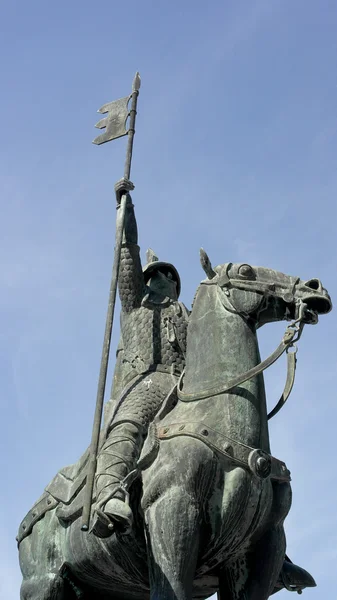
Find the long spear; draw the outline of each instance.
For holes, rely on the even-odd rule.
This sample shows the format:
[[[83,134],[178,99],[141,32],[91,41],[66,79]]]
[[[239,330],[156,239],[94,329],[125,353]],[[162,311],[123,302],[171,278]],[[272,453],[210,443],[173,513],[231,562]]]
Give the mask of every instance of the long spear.
[[[87,474],[85,495],[82,518],[82,531],[88,531],[89,527],[92,499],[97,462],[97,456],[103,407],[110,347],[115,305],[122,244],[127,196],[123,193],[117,215],[114,257],[105,330],[100,369],[94,418]],[[128,140],[124,172],[124,178],[130,180],[131,165],[136,116],[137,100],[141,81],[138,71],[134,77],[131,95],[116,101],[105,104],[97,111],[102,114],[108,113],[108,116],[100,120],[95,126],[100,129],[105,128],[105,132],[94,139],[93,143],[99,145],[128,134]],[[131,117],[128,130],[126,128],[127,117]],[[131,98],[131,107],[129,112],[128,105]]]

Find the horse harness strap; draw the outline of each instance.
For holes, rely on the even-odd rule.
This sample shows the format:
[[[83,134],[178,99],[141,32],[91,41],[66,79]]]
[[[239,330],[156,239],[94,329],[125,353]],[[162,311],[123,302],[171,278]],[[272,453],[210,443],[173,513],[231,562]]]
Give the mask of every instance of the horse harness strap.
[[[275,407],[268,415],[268,419],[272,418],[282,407],[285,403],[292,389],[294,383],[296,366],[296,351],[289,353],[289,348],[293,346],[295,341],[298,341],[302,331],[303,325],[302,322],[298,327],[293,325],[288,326],[281,342],[275,351],[266,359],[248,371],[233,378],[228,382],[219,386],[215,386],[197,393],[185,393],[182,388],[184,371],[180,377],[177,388],[178,399],[184,402],[195,401],[208,398],[228,392],[237,386],[251,379],[261,373],[277,361],[284,352],[287,352],[288,358],[288,369],[285,387],[280,399]]]
[[[48,511],[52,510],[58,505],[59,501],[52,497],[49,493],[45,492],[41,498],[33,507],[28,513],[20,525],[18,535],[16,539],[18,546],[23,539],[30,534],[36,522],[38,522],[44,515]]]
[[[158,427],[158,437],[160,440],[169,439],[178,436],[188,436],[198,439],[203,442],[213,450],[225,456],[235,463],[250,471],[259,478],[264,479],[269,478],[281,482],[291,482],[290,472],[283,461],[278,460],[266,452],[260,449],[255,449],[233,439],[201,423],[191,422],[189,423],[175,423],[165,427]]]
[[[286,352],[287,352],[287,377],[284,389],[282,394],[279,400],[273,409],[268,413],[267,418],[269,420],[275,416],[283,407],[287,400],[292,390],[294,384],[295,378],[297,358],[296,357],[297,349],[293,352],[289,352],[289,347]]]

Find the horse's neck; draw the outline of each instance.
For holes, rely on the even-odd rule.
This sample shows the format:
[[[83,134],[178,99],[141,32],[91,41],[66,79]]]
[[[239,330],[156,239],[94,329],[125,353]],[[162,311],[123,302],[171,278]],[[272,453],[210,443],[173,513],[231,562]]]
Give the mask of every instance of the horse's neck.
[[[191,394],[209,390],[215,386],[224,386],[230,379],[247,371],[261,362],[255,328],[240,316],[225,309],[220,300],[216,286],[202,285],[197,295],[190,318],[188,330],[186,372],[184,383],[184,392]],[[246,444],[269,450],[269,443],[263,375],[261,374],[233,389],[233,392],[190,403],[189,411],[194,420],[206,419],[208,425]]]

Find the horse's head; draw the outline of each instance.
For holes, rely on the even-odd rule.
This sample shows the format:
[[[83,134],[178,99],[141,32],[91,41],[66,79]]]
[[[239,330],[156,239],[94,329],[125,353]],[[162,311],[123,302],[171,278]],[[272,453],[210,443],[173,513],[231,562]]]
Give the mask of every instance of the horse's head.
[[[203,283],[217,285],[219,295],[224,307],[231,312],[237,313],[254,321],[257,327],[272,321],[300,319],[305,323],[315,324],[318,319],[318,315],[328,313],[332,307],[331,299],[327,291],[318,279],[302,280],[298,277],[289,276],[265,267],[253,267],[244,263],[227,263],[212,269],[209,262],[206,269],[202,259],[203,266],[208,276],[208,280]]]

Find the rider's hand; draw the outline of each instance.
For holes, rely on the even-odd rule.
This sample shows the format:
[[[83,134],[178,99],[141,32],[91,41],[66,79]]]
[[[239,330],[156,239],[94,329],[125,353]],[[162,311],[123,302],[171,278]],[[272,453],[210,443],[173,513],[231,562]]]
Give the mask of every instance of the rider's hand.
[[[134,189],[134,184],[129,180],[125,178],[121,178],[115,185],[115,190],[117,205],[119,207],[121,201],[121,197]]]

